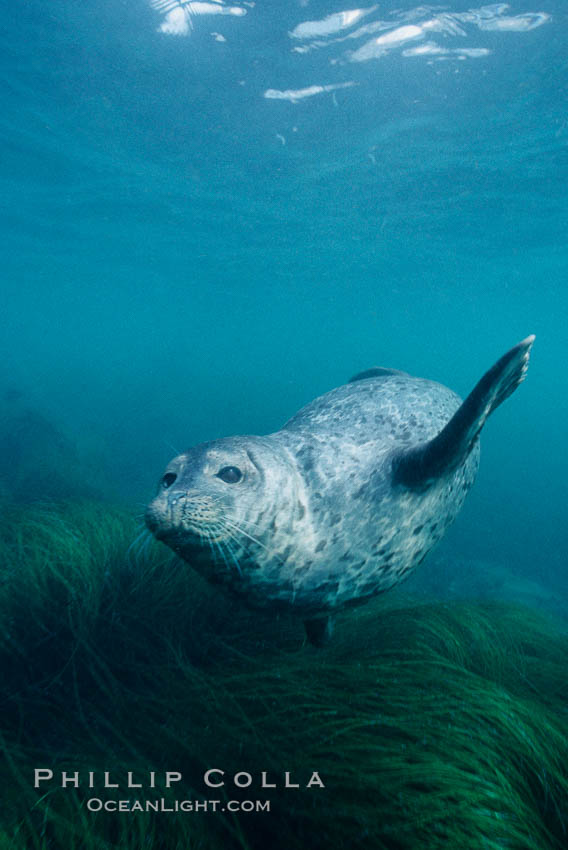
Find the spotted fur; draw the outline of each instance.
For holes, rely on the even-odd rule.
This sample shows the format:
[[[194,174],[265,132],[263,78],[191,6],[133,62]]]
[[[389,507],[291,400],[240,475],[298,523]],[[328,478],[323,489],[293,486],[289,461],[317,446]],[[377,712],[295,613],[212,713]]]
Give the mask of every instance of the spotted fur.
[[[242,436],[220,439],[194,447],[171,461],[146,515],[148,528],[209,580],[222,583],[254,607],[294,610],[306,620],[364,601],[398,583],[416,568],[453,522],[475,478],[479,462],[479,431],[488,415],[523,379],[533,338],[528,338],[499,361],[463,403],[455,393],[440,384],[391,370],[372,369],[309,403],[277,432],[264,437]],[[238,483],[225,484],[217,475],[226,466],[236,466],[243,476]],[[316,628],[307,631],[317,643]]]

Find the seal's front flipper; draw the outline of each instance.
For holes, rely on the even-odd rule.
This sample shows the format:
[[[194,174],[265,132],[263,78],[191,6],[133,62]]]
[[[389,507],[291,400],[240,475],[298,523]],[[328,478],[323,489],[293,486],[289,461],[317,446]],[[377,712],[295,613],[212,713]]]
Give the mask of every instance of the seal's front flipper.
[[[312,645],[320,648],[326,645],[330,641],[333,631],[332,616],[327,616],[304,621],[307,639]]]
[[[412,488],[424,488],[442,475],[450,473],[464,462],[488,417],[517,387],[523,380],[527,371],[530,351],[535,338],[533,334],[510,350],[485,374],[442,431],[432,440],[400,453],[393,461],[393,475],[396,482]]]
[[[409,377],[408,373],[396,369],[383,367],[372,367],[364,371],[358,373],[350,379],[348,383],[351,383],[370,378],[399,376],[400,377]]]

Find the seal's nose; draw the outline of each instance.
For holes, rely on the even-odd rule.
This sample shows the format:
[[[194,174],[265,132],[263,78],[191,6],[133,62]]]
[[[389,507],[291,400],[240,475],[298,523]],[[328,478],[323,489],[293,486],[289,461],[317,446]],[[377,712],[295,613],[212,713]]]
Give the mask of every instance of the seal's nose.
[[[188,492],[185,490],[173,490],[166,494],[167,503],[170,507],[174,507],[180,502],[188,502]]]

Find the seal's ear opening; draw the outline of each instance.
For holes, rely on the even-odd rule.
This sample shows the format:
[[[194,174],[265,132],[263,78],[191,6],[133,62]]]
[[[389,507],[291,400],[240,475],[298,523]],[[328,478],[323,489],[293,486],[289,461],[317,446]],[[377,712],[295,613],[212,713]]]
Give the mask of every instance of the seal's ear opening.
[[[394,481],[410,488],[426,487],[442,475],[451,473],[462,464],[473,447],[487,418],[504,400],[510,396],[523,380],[526,374],[530,353],[535,338],[532,334],[518,344],[497,361],[491,369],[485,374],[448,423],[434,439],[398,454],[393,461],[393,475]]]

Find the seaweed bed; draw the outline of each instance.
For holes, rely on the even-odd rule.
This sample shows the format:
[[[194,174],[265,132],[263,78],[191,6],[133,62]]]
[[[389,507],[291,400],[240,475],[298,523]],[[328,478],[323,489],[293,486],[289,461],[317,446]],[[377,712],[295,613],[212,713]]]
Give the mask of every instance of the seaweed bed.
[[[502,604],[417,602],[396,592],[340,619],[330,648],[318,651],[304,644],[301,624],[287,618],[261,617],[224,598],[154,543],[137,555],[130,546],[137,533],[135,520],[122,510],[98,503],[61,505],[4,505],[1,522],[0,634],[2,786],[0,848],[83,850],[114,848],[252,848],[436,848],[544,850],[568,845],[568,692],[567,639],[562,627],[529,609]],[[183,772],[183,788],[136,789],[136,799],[271,799],[270,813],[94,813],[85,804],[93,789],[33,788],[33,768],[76,771]],[[286,770],[304,782],[315,769],[325,783],[325,789],[205,789],[201,776],[208,767],[280,778]],[[133,798],[133,791],[120,790],[120,798]]]

